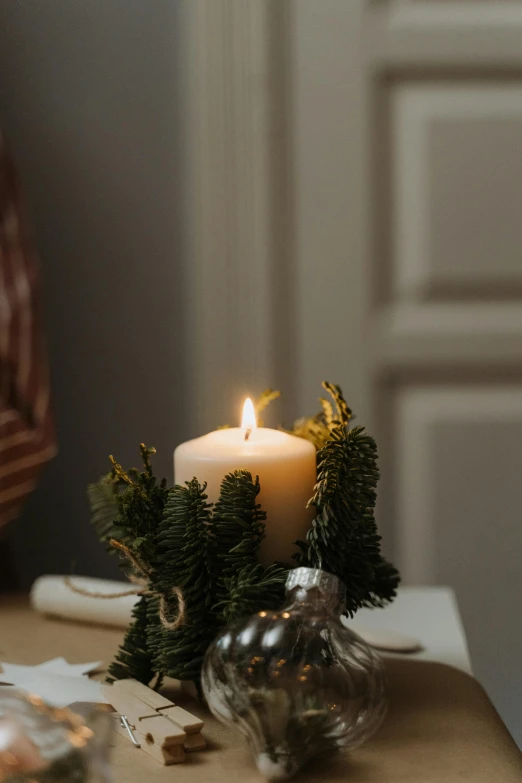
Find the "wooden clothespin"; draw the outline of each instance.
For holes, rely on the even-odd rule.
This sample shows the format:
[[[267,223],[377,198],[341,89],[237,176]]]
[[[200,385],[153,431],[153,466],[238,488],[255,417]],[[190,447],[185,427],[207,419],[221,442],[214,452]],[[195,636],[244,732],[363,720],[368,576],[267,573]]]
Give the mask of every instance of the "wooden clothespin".
[[[203,750],[207,745],[201,731],[203,727],[203,721],[151,689],[132,679],[117,680],[113,685],[104,687],[104,695],[120,715],[125,715],[131,730],[136,732],[136,738],[143,750],[164,764],[172,764],[184,761],[185,751]],[[117,723],[116,730],[129,738],[129,729]]]
[[[172,721],[185,731],[189,735],[200,733],[204,725],[203,721],[184,709],[176,705],[171,701],[157,692],[137,681],[133,679],[123,679],[114,682],[113,687],[120,691],[136,697],[154,711]]]
[[[133,733],[142,750],[163,764],[168,765],[184,761],[185,754],[183,744],[186,738],[186,734],[181,728],[152,710],[145,704],[137,698],[111,686],[105,685],[103,689],[104,695],[120,716],[125,716],[127,724]],[[129,738],[128,728],[120,725],[119,719],[116,728],[117,732]]]

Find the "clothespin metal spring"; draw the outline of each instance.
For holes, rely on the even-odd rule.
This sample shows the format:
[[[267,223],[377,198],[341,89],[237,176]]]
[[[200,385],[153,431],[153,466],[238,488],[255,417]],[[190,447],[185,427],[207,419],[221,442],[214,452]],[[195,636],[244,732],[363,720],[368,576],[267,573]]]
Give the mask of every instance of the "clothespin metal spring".
[[[136,737],[133,730],[135,727],[130,724],[125,714],[120,714],[120,723],[122,727],[126,729],[133,744],[136,748],[140,748],[141,746]]]

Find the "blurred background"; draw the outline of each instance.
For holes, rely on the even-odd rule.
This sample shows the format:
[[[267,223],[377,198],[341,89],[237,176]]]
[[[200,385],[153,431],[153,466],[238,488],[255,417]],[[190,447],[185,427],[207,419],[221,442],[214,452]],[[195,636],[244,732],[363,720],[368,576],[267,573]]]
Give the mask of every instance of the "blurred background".
[[[475,670],[517,741],[522,742],[522,4],[517,0],[122,0],[4,0],[0,5],[0,121],[28,197],[43,275],[46,331],[59,454],[47,467],[21,518],[6,529],[19,585],[26,588],[39,573],[78,573],[109,576],[118,574],[89,525],[86,485],[107,470],[109,453],[125,465],[135,464],[139,440],[157,446],[156,472],[171,479],[174,445],[238,417],[241,398],[271,385],[285,392],[273,413],[275,424],[316,410],[322,378],[339,383],[359,419],[378,439],[382,475],[378,518],[387,554],[397,562],[406,584],[449,584],[456,590]]]

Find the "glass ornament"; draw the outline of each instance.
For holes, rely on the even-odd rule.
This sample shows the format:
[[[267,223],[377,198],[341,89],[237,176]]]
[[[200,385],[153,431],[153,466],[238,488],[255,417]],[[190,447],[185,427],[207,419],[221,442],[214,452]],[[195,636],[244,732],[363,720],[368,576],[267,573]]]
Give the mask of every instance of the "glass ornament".
[[[109,752],[112,735],[112,722],[109,714],[91,704],[83,703],[74,705],[74,709],[53,707],[45,703],[40,697],[11,688],[1,688],[0,693],[0,783],[112,783],[112,777],[109,762]]]
[[[202,685],[210,710],[222,722],[235,728],[249,740],[260,772],[271,781],[288,779],[312,756],[356,747],[369,738],[380,725],[385,714],[384,679],[380,658],[361,638],[342,624],[340,618],[344,605],[344,585],[337,577],[319,569],[297,568],[289,572],[286,585],[287,601],[280,611],[264,610],[223,630],[208,649],[203,666]]]

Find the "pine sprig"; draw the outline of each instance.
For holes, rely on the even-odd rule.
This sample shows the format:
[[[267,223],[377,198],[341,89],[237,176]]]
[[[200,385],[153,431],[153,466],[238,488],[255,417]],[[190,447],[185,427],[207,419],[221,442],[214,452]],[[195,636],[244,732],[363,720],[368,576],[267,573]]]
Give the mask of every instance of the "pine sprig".
[[[256,500],[260,490],[259,477],[253,479],[249,471],[239,470],[226,476],[222,482],[220,496],[215,506],[213,516],[213,528],[215,540],[216,601],[213,608],[222,624],[254,611],[256,607],[274,608],[282,600],[287,570],[275,564],[267,569],[258,563],[258,551],[265,534],[265,524],[266,514]]]
[[[124,640],[114,660],[108,668],[109,680],[133,678],[144,684],[148,685],[155,673],[152,656],[147,646],[148,608],[149,597],[141,595],[132,612],[133,621],[127,630]]]
[[[186,625],[174,631],[166,630],[158,624],[149,634],[149,642],[153,649],[156,669],[178,679],[190,679],[199,681],[199,671],[204,654],[217,629],[216,622],[209,609],[213,599],[213,563],[214,543],[212,531],[210,506],[205,493],[206,485],[201,485],[194,479],[184,487],[176,486],[170,491],[158,532],[156,568],[151,578],[152,589],[162,594],[166,601],[168,609],[173,616],[178,612],[177,598],[171,598],[171,589],[174,584],[182,589],[185,603]]]
[[[289,570],[275,563],[265,569],[261,564],[245,566],[231,577],[224,577],[222,582],[221,599],[213,608],[218,614],[223,623],[230,623],[243,616],[248,616],[261,608],[266,609],[275,609],[280,606],[284,597],[285,585]]]
[[[110,554],[116,554],[116,550],[109,543],[111,539],[123,540],[123,531],[117,524],[119,514],[118,493],[118,482],[110,472],[97,482],[88,485],[87,491],[91,512],[91,521],[100,540],[106,544],[107,550]]]
[[[198,590],[200,595],[204,595],[204,587],[211,578],[212,568],[212,559],[209,553],[213,546],[211,519],[211,504],[207,503],[206,484],[201,485],[195,478],[184,486],[176,485],[169,493],[158,529],[155,585],[155,589],[167,593],[173,584],[193,591]]]
[[[397,570],[383,558],[380,552],[380,541],[374,517],[378,476],[376,443],[361,426],[347,432],[344,424],[337,424],[332,431],[328,442],[318,453],[318,479],[314,495],[309,504],[318,510],[305,542],[299,542],[301,554],[297,556],[298,564],[323,569],[339,576],[346,585],[346,612],[351,615],[361,606],[382,606],[395,596],[399,578]]]
[[[150,565],[154,560],[156,552],[156,538],[158,522],[161,517],[168,493],[165,478],[159,484],[152,471],[151,456],[155,453],[155,449],[146,447],[142,442],[139,447],[144,470],[139,472],[135,469],[127,472],[111,457],[114,476],[124,488],[117,498],[119,511],[115,525],[121,529],[124,541],[139,560]]]
[[[105,534],[124,544],[145,565],[148,573],[152,572],[157,548],[157,531],[167,497],[166,480],[158,482],[152,471],[151,457],[156,451],[140,443],[140,452],[143,468],[141,472],[134,468],[126,472],[112,457],[113,470],[111,474],[117,508],[117,515],[111,528],[108,513],[104,529]],[[156,671],[154,649],[150,644],[151,632],[159,627],[157,608],[157,599],[150,595],[142,595],[133,611],[134,620],[129,627],[115,659],[109,669],[109,679],[119,679],[131,677],[148,684]],[[129,563],[126,558],[121,564],[128,570]]]
[[[213,530],[215,538],[215,565],[218,582],[218,596],[220,592],[220,579],[235,574],[244,567],[257,564],[257,554],[262,540],[265,534],[265,524],[266,514],[257,502],[260,486],[258,476],[254,481],[249,471],[239,470],[226,475],[221,485],[220,495],[213,512]]]

